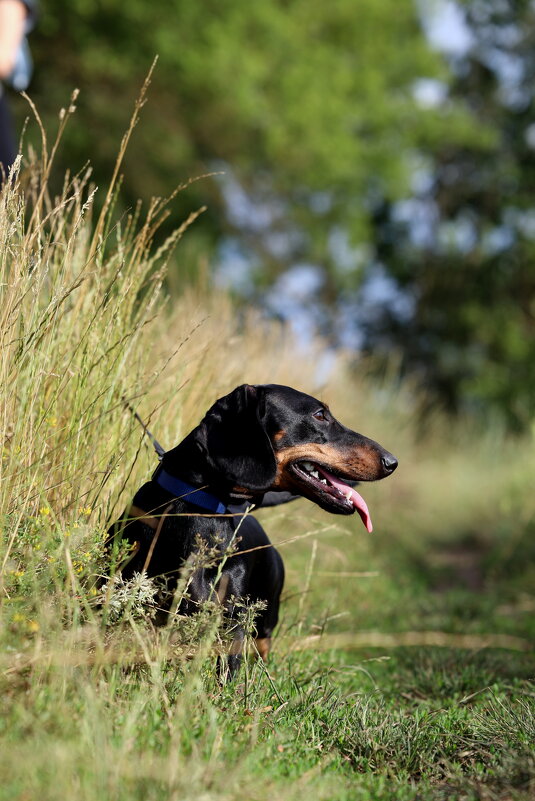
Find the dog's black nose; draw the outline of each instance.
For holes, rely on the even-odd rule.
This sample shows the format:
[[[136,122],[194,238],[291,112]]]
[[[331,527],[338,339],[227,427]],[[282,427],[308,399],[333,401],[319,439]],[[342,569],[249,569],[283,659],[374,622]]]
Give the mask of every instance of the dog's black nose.
[[[398,462],[396,458],[390,453],[386,452],[381,458],[381,462],[384,470],[387,475],[391,474],[398,466]]]

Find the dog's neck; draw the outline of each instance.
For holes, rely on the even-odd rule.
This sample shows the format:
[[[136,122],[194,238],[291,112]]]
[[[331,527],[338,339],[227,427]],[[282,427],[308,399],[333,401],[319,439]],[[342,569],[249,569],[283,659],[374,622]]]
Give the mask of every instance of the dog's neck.
[[[253,493],[243,487],[233,487],[215,472],[210,469],[209,460],[202,445],[202,437],[198,435],[203,423],[194,430],[174,448],[164,454],[159,468],[171,477],[186,483],[195,489],[201,488],[226,506],[230,504],[239,504],[256,500]],[[160,486],[166,486],[160,482]],[[159,473],[157,469],[155,476]]]

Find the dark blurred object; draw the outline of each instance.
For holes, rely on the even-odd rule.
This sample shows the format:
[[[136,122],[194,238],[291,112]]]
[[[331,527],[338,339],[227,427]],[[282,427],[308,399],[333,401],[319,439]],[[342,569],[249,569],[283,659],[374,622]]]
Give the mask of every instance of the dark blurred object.
[[[25,91],[29,86],[33,72],[33,62],[28,42],[25,36],[19,47],[17,52],[13,69],[9,76],[6,79],[6,83],[14,90],[18,92]]]
[[[28,87],[33,69],[32,61],[26,36],[33,27],[35,21],[36,3],[32,0],[0,0],[0,80],[16,91],[23,91]],[[16,157],[16,141],[4,85],[0,84],[0,184],[8,173]]]

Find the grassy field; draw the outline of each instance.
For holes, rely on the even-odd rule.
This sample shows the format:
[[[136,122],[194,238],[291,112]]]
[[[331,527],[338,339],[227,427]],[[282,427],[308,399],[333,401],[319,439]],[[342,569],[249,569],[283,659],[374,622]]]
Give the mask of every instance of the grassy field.
[[[535,797],[535,662],[531,645],[535,638],[535,499],[531,486],[535,460],[532,440],[510,440],[491,422],[453,424],[439,416],[422,428],[412,390],[387,376],[379,385],[353,373],[342,353],[326,367],[320,343],[300,352],[285,329],[234,309],[227,298],[197,286],[170,299],[163,290],[168,260],[179,271],[182,228],[162,247],[153,246],[154,233],[168,206],[161,200],[111,224],[116,188],[113,184],[102,217],[92,219],[91,191],[83,177],[66,180],[62,197],[48,196],[46,161],[27,183],[25,200],[17,188],[0,196],[1,427],[0,677],[0,798],[28,800],[165,799],[188,801],[327,799],[529,799]],[[380,441],[401,460],[394,477],[363,489],[377,531],[369,536],[358,519],[330,516],[305,501],[258,513],[286,561],[288,578],[273,656],[267,668],[250,660],[235,683],[219,687],[214,670],[218,615],[212,608],[195,621],[176,620],[165,629],[153,630],[146,584],[126,588],[118,622],[105,626],[94,579],[105,568],[102,544],[106,527],[154,466],[154,453],[121,401],[124,396],[140,411],[165,447],[177,443],[214,400],[242,381],[286,383],[324,398],[343,422]]]

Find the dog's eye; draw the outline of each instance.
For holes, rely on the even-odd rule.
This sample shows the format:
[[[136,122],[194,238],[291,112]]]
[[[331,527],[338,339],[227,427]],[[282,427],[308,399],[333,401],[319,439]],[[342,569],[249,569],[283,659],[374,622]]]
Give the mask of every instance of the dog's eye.
[[[312,416],[317,420],[322,421],[326,421],[327,418],[324,409],[319,409],[315,412],[314,412]]]

